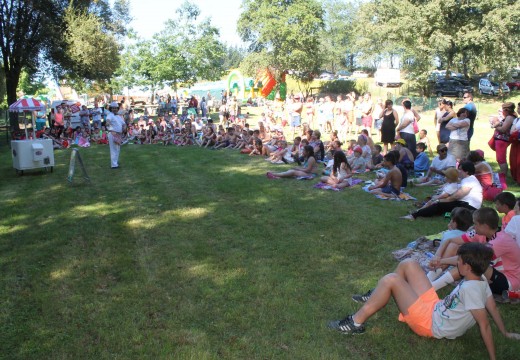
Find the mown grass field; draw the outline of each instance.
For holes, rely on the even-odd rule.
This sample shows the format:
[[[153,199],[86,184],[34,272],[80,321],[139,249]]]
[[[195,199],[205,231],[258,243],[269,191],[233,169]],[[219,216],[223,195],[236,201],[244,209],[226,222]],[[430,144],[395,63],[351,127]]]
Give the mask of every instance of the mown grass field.
[[[0,143],[0,357],[7,359],[320,359],[484,359],[487,355],[477,327],[458,340],[429,340],[418,337],[397,320],[397,309],[394,302],[368,322],[367,334],[350,338],[326,329],[326,322],[354,311],[360,306],[350,300],[350,296],[373,287],[378,278],[397,266],[390,253],[420,236],[446,230],[447,220],[438,218],[408,222],[398,219],[413,207],[411,203],[380,201],[356,187],[337,193],[312,189],[314,181],[266,180],[265,171],[288,166],[275,165],[228,150],[214,151],[192,148],[126,145],[122,149],[120,170],[109,170],[109,147],[100,146],[79,150],[92,181],[87,184],[78,173],[71,185],[66,181],[70,150],[55,151],[56,165],[53,173],[30,172],[20,177],[15,174],[7,145]],[[520,342],[504,339],[493,326],[498,358],[515,359],[520,351]],[[520,305],[499,305],[509,331],[520,332]],[[494,155],[484,146],[491,133],[484,120],[479,123],[474,147],[484,148],[490,161]],[[408,191],[420,199],[428,194],[428,189],[413,188]]]

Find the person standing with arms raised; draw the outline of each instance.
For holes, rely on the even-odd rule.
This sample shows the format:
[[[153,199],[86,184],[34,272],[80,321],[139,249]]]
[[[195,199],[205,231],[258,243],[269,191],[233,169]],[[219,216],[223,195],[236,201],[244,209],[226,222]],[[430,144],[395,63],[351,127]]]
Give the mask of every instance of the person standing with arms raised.
[[[106,120],[109,133],[108,136],[110,150],[111,166],[112,169],[118,169],[119,165],[118,160],[119,160],[120,148],[122,141],[122,136],[125,129],[126,125],[122,117],[118,114],[119,106],[117,102],[112,102],[109,107],[110,111],[107,116],[107,120]]]

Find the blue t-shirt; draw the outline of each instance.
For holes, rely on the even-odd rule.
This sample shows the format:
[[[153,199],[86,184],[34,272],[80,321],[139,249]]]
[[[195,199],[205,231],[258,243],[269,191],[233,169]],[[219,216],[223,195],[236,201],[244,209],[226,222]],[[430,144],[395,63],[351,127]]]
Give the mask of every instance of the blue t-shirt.
[[[419,153],[418,153],[414,161],[414,171],[419,172],[423,172],[428,171],[429,167],[429,159],[427,155],[423,152]]]

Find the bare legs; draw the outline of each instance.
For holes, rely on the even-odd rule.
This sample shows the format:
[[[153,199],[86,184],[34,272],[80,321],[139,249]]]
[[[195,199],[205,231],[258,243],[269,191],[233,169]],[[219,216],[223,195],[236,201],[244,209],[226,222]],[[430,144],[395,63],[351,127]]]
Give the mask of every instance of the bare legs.
[[[353,319],[356,323],[361,324],[365,322],[374,314],[386,305],[392,296],[394,298],[400,311],[405,315],[408,314],[408,308],[415,303],[418,298],[432,287],[431,283],[418,263],[412,260],[405,260],[399,264],[394,273],[390,273],[380,279],[377,286],[366,303],[353,315]]]

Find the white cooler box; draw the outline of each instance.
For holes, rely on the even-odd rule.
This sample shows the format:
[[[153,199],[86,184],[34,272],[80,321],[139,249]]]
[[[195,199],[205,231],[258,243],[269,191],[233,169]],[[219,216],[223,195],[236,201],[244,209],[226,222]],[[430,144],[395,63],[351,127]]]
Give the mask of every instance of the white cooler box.
[[[15,140],[11,141],[11,146],[13,162],[13,166],[16,170],[21,171],[30,169],[49,168],[52,172],[54,164],[53,142],[49,139],[39,139],[37,140]]]

